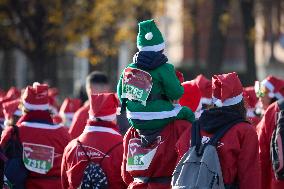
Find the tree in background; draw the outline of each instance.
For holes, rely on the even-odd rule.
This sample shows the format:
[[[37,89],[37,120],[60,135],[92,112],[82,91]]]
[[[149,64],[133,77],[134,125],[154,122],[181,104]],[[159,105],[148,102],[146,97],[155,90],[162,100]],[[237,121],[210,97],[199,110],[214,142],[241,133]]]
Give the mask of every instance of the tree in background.
[[[79,52],[73,52],[77,55],[89,58],[90,61],[93,65],[101,62],[106,62],[116,55],[119,42],[126,37],[131,39],[131,33],[135,24],[129,25],[133,28],[124,27],[124,22],[132,18],[133,24],[140,13],[151,12],[156,1],[146,3],[136,0],[123,0],[119,1],[111,0],[34,0],[0,0],[0,45],[4,50],[11,49],[19,49],[27,56],[33,75],[33,80],[42,82],[45,79],[50,79],[52,84],[56,84],[56,66],[55,59],[67,50],[72,51],[76,43],[80,43],[83,37],[88,37],[91,42],[90,48]]]

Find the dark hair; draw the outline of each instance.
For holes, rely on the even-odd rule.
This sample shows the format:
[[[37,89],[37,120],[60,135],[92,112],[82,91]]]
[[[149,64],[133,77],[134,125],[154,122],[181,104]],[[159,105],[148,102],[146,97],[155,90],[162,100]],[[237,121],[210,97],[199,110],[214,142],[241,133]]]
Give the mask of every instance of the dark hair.
[[[246,119],[246,109],[244,104],[244,100],[243,100],[237,104],[233,105],[230,106],[231,109],[237,112],[245,119]]]
[[[92,72],[87,76],[86,80],[86,84],[108,84],[109,82],[109,81],[106,74],[102,72],[98,71],[94,71]]]

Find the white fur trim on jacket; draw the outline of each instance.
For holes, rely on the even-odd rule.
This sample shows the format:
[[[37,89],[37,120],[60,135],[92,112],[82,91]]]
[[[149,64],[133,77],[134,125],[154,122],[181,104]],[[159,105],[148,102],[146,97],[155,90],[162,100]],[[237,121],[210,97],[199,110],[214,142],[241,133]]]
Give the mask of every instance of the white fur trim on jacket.
[[[173,110],[169,111],[155,112],[131,112],[127,110],[127,118],[133,119],[144,120],[151,120],[160,119],[164,119],[177,116],[177,115],[180,111],[183,108],[178,104],[176,104]]]
[[[271,82],[265,79],[266,80],[264,80],[260,83],[270,90],[270,92],[273,92],[275,87],[273,85]]]
[[[57,125],[47,124],[43,123],[31,122],[22,122],[21,125],[34,128],[45,129],[57,129],[62,127],[63,126]]]
[[[211,105],[212,103],[212,98],[208,98],[202,97],[201,99],[201,103],[204,104]]]
[[[108,128],[99,126],[85,126],[85,128],[83,132],[83,133],[96,132],[105,132],[121,136],[121,134],[113,129],[112,128]]]
[[[274,96],[279,100],[284,98],[282,94],[278,92],[273,94],[275,95]]]
[[[138,46],[136,47],[140,50],[138,51],[153,51],[157,52],[162,50],[165,49],[165,42],[162,43],[157,45],[150,46],[146,46],[142,47],[143,46]]]
[[[106,116],[97,117],[93,116],[89,116],[89,119],[93,121],[96,121],[97,118],[102,120],[105,121],[114,121],[116,118],[116,113]]]
[[[23,104],[26,109],[31,110],[49,110],[49,105],[47,104],[38,105],[34,104],[31,104],[25,101],[23,101]]]
[[[225,106],[229,106],[237,104],[242,101],[243,97],[243,96],[242,92],[241,94],[231,98],[226,99],[223,103],[220,99],[217,99],[217,98],[213,96],[213,102],[216,106],[220,107]]]

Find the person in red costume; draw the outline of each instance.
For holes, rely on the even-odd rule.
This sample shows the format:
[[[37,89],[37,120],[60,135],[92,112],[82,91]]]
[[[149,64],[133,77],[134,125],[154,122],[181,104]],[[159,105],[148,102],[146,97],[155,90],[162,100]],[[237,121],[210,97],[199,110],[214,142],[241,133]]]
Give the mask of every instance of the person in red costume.
[[[260,156],[261,172],[262,189],[283,189],[284,187],[284,181],[282,180],[277,180],[274,174],[272,167],[272,163],[270,157],[270,143],[272,136],[272,134],[276,127],[277,114],[280,110],[277,101],[268,106],[268,107],[265,112],[263,117],[259,123],[256,128],[257,130],[258,137],[259,143],[259,152]]]
[[[259,122],[260,122],[261,118],[256,112],[256,108],[258,101],[258,99],[256,95],[255,90],[253,86],[249,86],[251,87],[246,87],[243,89],[243,93],[245,102],[245,106],[247,111],[246,116],[247,114],[247,118],[249,121],[254,127],[254,129]]]
[[[25,188],[32,189],[51,189],[49,188],[57,189],[61,188],[60,169],[63,152],[65,147],[71,139],[68,133],[62,126],[54,125],[49,111],[48,96],[48,86],[44,84],[34,83],[34,85],[26,88],[22,97],[23,111],[23,115],[19,120],[17,124],[18,127],[19,139],[23,147],[23,161],[26,168],[29,172],[28,178],[25,183]],[[14,127],[7,126],[3,132],[1,137],[0,146],[4,149],[13,135]]]
[[[185,120],[176,120],[158,130],[141,130],[131,127],[127,132],[124,139],[124,147],[122,171],[122,176],[124,181],[128,186],[129,189],[166,189],[170,188],[171,176],[177,163],[181,158],[183,154],[181,154],[177,145],[177,141],[179,141],[179,145],[183,146],[187,143],[189,143],[189,139],[179,140],[183,132],[188,132],[191,125],[191,123]],[[194,111],[197,109],[201,95],[197,86],[190,82],[185,82],[182,84],[185,89],[185,93],[180,99],[179,103],[190,108]],[[184,81],[181,71],[176,73],[181,83]],[[192,98],[196,94],[197,99]],[[194,90],[192,94],[189,91]]]
[[[88,159],[94,163],[98,163],[105,173],[107,177],[108,184],[108,188],[115,189],[122,189],[126,187],[121,177],[121,168],[123,149],[122,142],[123,138],[118,131],[118,127],[115,123],[118,104],[118,100],[114,93],[102,93],[100,94],[95,94],[91,95],[90,102],[89,118],[82,134],[77,138],[72,140],[65,149],[63,157],[61,170],[62,180],[62,185],[63,189],[76,189],[81,185],[85,168],[89,164]]]
[[[266,77],[261,83],[257,81],[255,83],[255,90],[256,94],[259,99],[260,103],[260,106],[258,111],[263,115],[265,111],[268,107],[269,105],[278,100],[283,98],[284,94],[284,80],[281,78],[275,76],[269,75],[271,76]]]
[[[198,124],[201,129],[202,144],[207,143],[212,135],[219,129],[226,125],[231,124],[235,125],[221,138],[217,147],[217,151],[223,176],[224,184],[228,187],[243,189],[259,189],[261,188],[259,159],[257,135],[254,128],[247,122],[245,122],[246,117],[246,113],[243,100],[243,87],[236,73],[231,73],[213,76],[212,81],[212,91],[214,107],[204,111],[199,119],[192,124]],[[184,133],[177,145],[181,154],[184,154],[188,151],[190,142],[184,143],[185,140],[189,141],[191,137],[191,132],[184,132]]]
[[[104,73],[96,71],[91,73],[90,73],[86,79],[86,92],[88,96],[89,101],[90,99],[92,94],[96,94],[101,93],[110,92],[110,87],[109,82],[107,77]],[[89,104],[88,100],[80,109],[75,112],[69,131],[70,135],[72,139],[77,138],[83,131],[88,119]]]

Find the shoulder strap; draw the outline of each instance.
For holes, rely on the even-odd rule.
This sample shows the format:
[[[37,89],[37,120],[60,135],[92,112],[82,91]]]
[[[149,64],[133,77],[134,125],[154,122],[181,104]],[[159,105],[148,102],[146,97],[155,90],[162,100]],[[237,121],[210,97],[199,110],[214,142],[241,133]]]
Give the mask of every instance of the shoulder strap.
[[[243,122],[245,122],[245,120],[241,119],[237,119],[239,120],[236,120],[233,122],[221,128],[215,133],[213,137],[211,137],[209,142],[208,144],[215,146],[216,146],[218,142],[225,134],[225,133],[238,123]]]
[[[88,161],[89,162],[91,162],[91,158],[88,156],[86,151],[82,144],[79,140],[78,138],[77,142],[82,150],[83,150],[84,154]]]
[[[280,109],[281,110],[283,110],[284,112],[284,99],[280,99],[282,100],[278,100],[277,102]]]
[[[110,148],[105,154],[101,160],[100,160],[99,164],[101,164],[105,157],[118,146],[122,144],[124,142],[120,142]]]
[[[101,160],[100,160],[99,164],[101,165],[102,162],[107,155],[118,146],[122,144],[122,142],[120,142],[110,148],[105,154]],[[88,162],[92,162],[91,161],[90,155],[89,157],[85,149],[82,144],[78,139],[77,142],[82,150],[83,150],[85,156],[88,160]]]
[[[190,145],[191,147],[196,146],[198,146],[201,141],[200,128],[197,122],[195,122],[197,121],[193,122],[191,132],[191,145]]]

